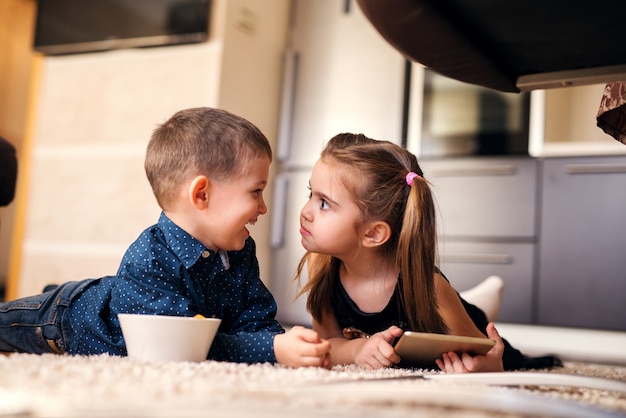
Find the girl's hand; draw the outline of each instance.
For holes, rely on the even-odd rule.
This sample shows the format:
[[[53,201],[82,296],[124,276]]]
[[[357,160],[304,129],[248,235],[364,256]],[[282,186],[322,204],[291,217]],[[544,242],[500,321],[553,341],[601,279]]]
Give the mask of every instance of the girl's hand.
[[[400,358],[393,348],[392,344],[396,338],[400,337],[403,333],[402,329],[396,326],[392,326],[386,330],[375,334],[367,338],[359,338],[361,345],[356,351],[355,359],[354,360],[355,364],[363,368],[372,369],[378,369],[384,367],[388,367],[399,362]]]
[[[488,337],[496,342],[493,348],[484,355],[471,356],[470,354],[464,353],[460,356],[453,352],[443,354],[441,359],[436,360],[437,366],[443,371],[447,373],[489,372],[500,372],[504,370],[503,366],[502,357],[504,350],[504,345],[500,336],[492,322],[487,325],[487,331]]]
[[[295,326],[283,334],[277,334],[274,338],[274,351],[277,362],[290,367],[323,367],[328,368],[330,363],[329,357],[330,347],[330,341],[320,338],[318,333],[310,329],[305,328],[301,326]]]

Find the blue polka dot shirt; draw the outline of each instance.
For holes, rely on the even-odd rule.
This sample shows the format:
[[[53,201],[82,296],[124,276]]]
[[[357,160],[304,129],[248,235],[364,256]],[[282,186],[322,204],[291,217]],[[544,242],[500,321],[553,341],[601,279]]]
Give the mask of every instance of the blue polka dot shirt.
[[[276,361],[273,348],[274,336],[285,331],[275,319],[277,306],[272,295],[260,279],[255,244],[250,236],[242,250],[215,253],[176,225],[162,212],[157,224],[145,230],[125,253],[117,275],[96,279],[70,304],[69,321],[72,336],[69,345],[71,354],[101,354],[125,355],[126,352],[117,313],[133,313],[190,316],[201,314],[207,317],[221,318],[221,324],[208,355],[208,359],[251,363]]]

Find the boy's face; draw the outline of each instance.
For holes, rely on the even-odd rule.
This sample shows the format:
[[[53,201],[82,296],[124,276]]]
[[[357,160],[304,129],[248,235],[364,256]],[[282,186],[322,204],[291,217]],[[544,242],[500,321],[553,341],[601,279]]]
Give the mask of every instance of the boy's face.
[[[241,250],[244,246],[245,241],[250,234],[245,225],[255,223],[260,215],[267,213],[267,208],[263,198],[263,192],[268,182],[270,162],[269,157],[259,157],[246,162],[246,170],[244,175],[235,177],[219,182],[212,182],[209,194],[208,209],[206,214],[210,225],[208,233],[203,242],[207,247],[216,250]]]
[[[335,165],[331,165],[318,160],[313,169],[310,180],[311,195],[309,200],[302,209],[300,218],[301,226],[300,230],[303,248],[309,251],[327,254],[343,259],[359,249],[359,236],[355,227],[360,216],[360,212],[354,201],[352,196],[341,181],[342,167]]]

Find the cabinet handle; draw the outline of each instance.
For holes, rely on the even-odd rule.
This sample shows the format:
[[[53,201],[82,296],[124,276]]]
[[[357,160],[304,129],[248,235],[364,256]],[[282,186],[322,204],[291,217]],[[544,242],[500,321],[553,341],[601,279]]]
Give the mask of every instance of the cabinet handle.
[[[432,168],[430,171],[434,176],[443,177],[490,176],[501,176],[512,175],[517,172],[517,168],[513,165],[492,165],[494,166],[476,167],[461,167],[439,168]]]
[[[292,125],[295,102],[295,96],[299,56],[296,51],[290,49],[285,52],[283,64],[283,73],[280,110],[280,115],[277,145],[277,157],[279,161],[288,161],[290,154],[290,147],[292,132]]]
[[[622,173],[626,172],[626,164],[568,164],[563,167],[566,174],[594,174],[617,173]]]
[[[506,254],[449,254],[444,257],[442,257],[443,261],[449,263],[461,263],[484,264],[512,264],[513,260],[513,256]]]
[[[278,175],[275,180],[274,187],[275,185],[274,192],[271,227],[270,234],[270,246],[275,249],[281,248],[284,244],[284,230],[285,218],[287,210],[288,178],[283,175]]]

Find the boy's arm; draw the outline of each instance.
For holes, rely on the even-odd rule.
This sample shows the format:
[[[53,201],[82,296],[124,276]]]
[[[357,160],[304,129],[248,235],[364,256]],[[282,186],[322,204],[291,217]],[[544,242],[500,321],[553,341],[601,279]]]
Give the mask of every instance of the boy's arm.
[[[274,341],[274,350],[277,361],[282,364],[291,367],[330,367],[330,360],[329,356],[330,346],[330,342],[320,338],[318,333],[310,329],[305,328],[301,326],[295,326],[285,333],[276,335]]]
[[[255,297],[256,302],[244,310],[229,332],[222,332],[217,334],[208,357],[217,360],[252,363],[265,362],[278,363],[291,367],[303,367],[307,366],[322,367],[328,367],[329,363],[328,356],[330,345],[328,341],[320,339],[316,331],[299,326],[295,326],[286,332],[274,318],[276,311],[276,304],[271,294],[259,280],[260,290],[251,292]]]
[[[277,311],[277,307],[274,297],[261,280],[254,241],[250,238],[241,252],[229,253],[231,274],[228,285],[230,289],[227,296],[231,299],[228,304],[221,303],[223,310],[221,314],[222,324],[209,353],[209,358],[224,361],[253,363],[264,362],[276,363],[276,357],[274,351],[274,338],[285,331],[275,318]]]
[[[247,278],[244,282],[244,287],[241,292],[242,298],[245,298],[245,302],[238,310],[238,315],[230,323],[226,322],[215,337],[213,344],[209,353],[209,358],[224,361],[253,363],[264,362],[276,363],[276,357],[274,351],[274,336],[286,332],[275,319],[277,308],[274,298],[260,279]]]
[[[329,364],[330,366],[342,364],[355,364],[364,368],[377,369],[383,367],[388,367],[400,361],[399,357],[395,352],[391,344],[394,340],[402,334],[402,330],[395,326],[366,338],[345,339],[334,316],[324,314],[322,323],[313,320],[313,329],[319,332],[321,338],[325,338],[329,339],[331,347],[330,346]]]

